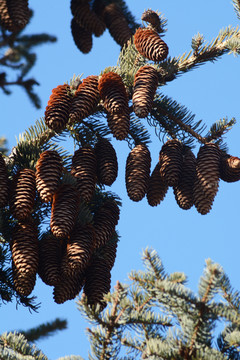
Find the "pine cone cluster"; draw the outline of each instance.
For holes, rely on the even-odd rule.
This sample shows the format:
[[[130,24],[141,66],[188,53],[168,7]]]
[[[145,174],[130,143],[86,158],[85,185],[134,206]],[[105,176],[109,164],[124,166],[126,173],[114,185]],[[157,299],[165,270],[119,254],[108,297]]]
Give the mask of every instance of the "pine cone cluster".
[[[0,3],[0,18],[1,26],[7,30],[11,32],[18,32],[24,28],[27,24],[29,21],[31,12],[28,6],[28,0],[2,0]]]

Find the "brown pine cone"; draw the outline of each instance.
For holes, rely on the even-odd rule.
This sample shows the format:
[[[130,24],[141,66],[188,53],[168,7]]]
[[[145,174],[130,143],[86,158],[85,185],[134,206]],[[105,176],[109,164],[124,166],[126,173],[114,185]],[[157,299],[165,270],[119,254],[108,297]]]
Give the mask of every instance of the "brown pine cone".
[[[36,187],[43,202],[50,202],[59,185],[63,169],[62,159],[61,158],[57,151],[53,150],[47,150],[41,153],[40,157],[37,162],[36,167]]]
[[[115,261],[117,253],[117,251],[118,241],[112,238],[98,251],[98,254],[99,258],[103,258],[104,262],[105,260],[106,265],[111,272],[112,267],[113,268]]]
[[[144,28],[138,28],[135,33],[134,36],[134,42],[135,46],[139,53],[148,59],[153,61],[155,62],[159,62],[167,58],[168,52],[168,47],[166,43],[161,39],[157,32],[152,29]]]
[[[220,161],[220,179],[221,179],[226,182],[235,182],[240,180],[240,158],[221,152]]]
[[[146,196],[147,198],[148,204],[151,206],[156,206],[160,204],[160,203],[165,197],[169,187],[164,181],[162,175],[161,177],[160,168],[160,163],[158,162],[155,167],[150,177]]]
[[[91,75],[84,79],[77,89],[74,95],[70,112],[70,117],[71,121],[76,122],[80,122],[91,114],[98,103],[100,98],[98,87],[98,76]]]
[[[117,114],[119,113],[113,114],[107,113],[107,120],[108,126],[113,136],[118,140],[124,140],[128,135],[130,127],[130,116],[129,112],[127,112],[123,114]]]
[[[142,200],[146,193],[148,188],[149,180],[150,176],[151,158],[150,152],[145,144],[139,144],[134,147],[129,154],[126,161],[125,180],[127,192],[130,199],[136,202]]]
[[[160,19],[158,13],[150,9],[147,10],[143,12],[141,19],[143,21],[145,21],[151,24],[151,26],[155,31],[160,32],[161,28]]]
[[[76,186],[79,192],[80,196],[84,201],[89,202],[94,194],[97,177],[97,162],[95,152],[93,148],[89,144],[83,147],[76,150],[72,158],[71,173],[77,180]]]
[[[93,44],[92,33],[79,25],[74,18],[72,18],[71,23],[71,31],[74,42],[78,49],[84,54],[86,54],[90,52],[92,48]]]
[[[72,230],[74,226],[78,211],[79,205],[79,194],[75,186],[68,184],[62,184],[58,189],[54,195],[53,198],[51,213],[50,226],[52,232],[55,237],[60,238],[65,238],[69,235]]]
[[[28,0],[20,0],[16,1],[14,0],[2,0],[0,3],[0,18],[1,26],[7,30],[11,32],[18,32],[24,28],[27,24],[29,21],[31,12],[28,6]]]
[[[132,99],[133,103],[133,109],[136,115],[141,118],[147,117],[148,113],[151,111],[155,94],[157,89],[158,83],[158,73],[156,69],[149,65],[145,65],[140,68],[137,72],[134,79],[134,87]]]
[[[10,195],[10,210],[13,216],[20,221],[25,219],[29,217],[32,212],[34,205],[35,201],[36,189],[36,181],[35,172],[31,169],[24,168],[26,169],[19,170],[16,175],[15,175],[11,184]]]
[[[70,87],[68,84],[59,85],[53,89],[48,102],[47,106],[45,110],[45,122],[47,126],[51,129],[55,131],[60,131],[65,129],[69,119],[69,115],[72,99],[70,92]]]
[[[36,274],[27,272],[28,273],[19,272],[21,271],[17,270],[13,262],[12,266],[12,270],[13,280],[14,287],[18,295],[19,294],[21,296],[29,296],[33,290],[36,282]]]
[[[8,190],[9,192],[8,185],[8,179],[7,168],[3,157],[1,153],[0,154],[0,207],[3,207],[7,205],[8,201]]]
[[[78,295],[82,288],[84,283],[84,274],[78,274],[74,276],[68,276],[62,275],[59,283],[55,285],[53,292],[53,296],[54,300],[57,304],[61,304],[69,300],[73,299]]]
[[[172,139],[174,140],[169,140],[163,145],[159,155],[160,169],[161,176],[162,176],[165,183],[169,186],[177,186],[178,183],[181,177],[182,171],[183,160],[182,149],[182,145],[180,141],[176,139]]]
[[[95,150],[97,162],[97,174],[98,182],[105,185],[111,186],[116,179],[118,174],[118,164],[116,152],[110,141],[109,141],[105,138],[100,138],[95,145]]]
[[[183,161],[182,174],[179,181],[177,186],[173,187],[175,198],[179,207],[185,210],[189,209],[193,206],[194,202],[193,195],[193,191],[196,174],[196,160],[195,156],[191,150],[192,149],[185,149],[183,155]]]

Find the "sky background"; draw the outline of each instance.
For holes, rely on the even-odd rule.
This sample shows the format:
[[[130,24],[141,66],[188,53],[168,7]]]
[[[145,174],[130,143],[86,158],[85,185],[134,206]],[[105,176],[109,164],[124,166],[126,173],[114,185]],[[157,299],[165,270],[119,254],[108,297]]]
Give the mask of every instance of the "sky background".
[[[205,259],[209,258],[222,265],[236,289],[240,290],[239,265],[240,240],[239,235],[240,183],[220,183],[219,190],[210,213],[204,216],[199,214],[194,207],[186,211],[179,208],[175,200],[171,187],[163,202],[157,207],[150,207],[145,197],[141,202],[135,203],[128,198],[125,186],[125,164],[129,149],[127,143],[113,140],[119,163],[119,174],[115,183],[108,189],[119,195],[123,204],[117,229],[121,237],[119,243],[116,261],[112,271],[112,288],[118,280],[125,282],[130,271],[143,268],[141,257],[143,251],[147,246],[155,249],[160,256],[167,272],[182,271],[188,276],[188,285],[192,290],[197,291],[198,282],[205,265]],[[29,75],[41,83],[37,90],[42,102],[42,107],[39,111],[35,109],[22,89],[12,88],[13,93],[9,97],[0,92],[1,104],[0,135],[7,137],[10,150],[16,143],[16,137],[43,115],[53,88],[68,81],[75,75],[98,75],[105,67],[116,65],[120,49],[106,30],[100,38],[93,38],[93,50],[87,55],[82,54],[74,44],[70,29],[71,18],[70,1],[44,0],[36,2],[29,0],[29,6],[34,10],[34,16],[24,32],[28,34],[47,33],[57,36],[59,42],[52,44],[46,44],[35,49],[38,57],[37,63]],[[236,117],[237,123],[224,139],[228,142],[229,154],[240,157],[239,140],[240,136],[239,91],[240,60],[232,55],[226,55],[214,63],[206,64],[179,77],[162,88],[162,92],[188,108],[192,113],[196,114],[196,120],[202,119],[209,127],[213,122],[225,117]],[[191,1],[163,0],[139,1],[129,0],[126,4],[139,23],[143,12],[147,8],[160,11],[168,20],[167,32],[164,38],[169,47],[169,55],[173,57],[190,50],[192,37],[199,32],[209,41],[216,37],[220,29],[230,25],[235,26],[239,23],[230,0]],[[87,324],[76,307],[75,299],[61,305],[55,304],[52,295],[52,287],[47,286],[38,278],[33,292],[41,306],[38,313],[31,313],[23,307],[16,308],[15,302],[1,306],[0,332],[22,329],[26,330],[57,317],[68,320],[68,329],[36,344],[52,360],[65,355],[80,355],[86,360],[90,348],[85,332]],[[154,131],[150,130],[154,141],[150,145],[153,169],[157,161],[162,144],[158,139],[154,139]],[[72,153],[72,142],[68,140],[62,144]],[[196,156],[199,147],[198,143],[194,152]]]

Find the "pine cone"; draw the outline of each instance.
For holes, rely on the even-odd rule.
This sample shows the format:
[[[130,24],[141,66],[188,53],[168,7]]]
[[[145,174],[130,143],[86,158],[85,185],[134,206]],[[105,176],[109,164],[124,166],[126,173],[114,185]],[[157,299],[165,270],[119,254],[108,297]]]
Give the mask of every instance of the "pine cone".
[[[89,30],[87,30],[79,25],[75,20],[76,19],[72,18],[71,23],[71,31],[74,42],[78,49],[84,54],[86,54],[90,52],[91,50],[93,45],[92,34]]]
[[[95,248],[97,249],[104,245],[108,243],[108,242],[111,238],[114,232],[119,219],[120,210],[117,204],[114,200],[107,200],[103,205],[99,207],[98,211],[95,213],[94,218],[94,226],[96,238],[95,239]]]
[[[183,155],[183,161],[182,174],[177,186],[173,187],[175,198],[179,207],[185,210],[189,209],[193,206],[194,202],[193,195],[193,191],[196,174],[196,159],[191,149],[186,149]]]
[[[179,140],[175,139],[171,140],[169,140],[163,145],[159,155],[160,169],[161,176],[162,176],[165,183],[169,186],[177,186],[182,174],[183,159],[182,150],[182,145]]]
[[[66,84],[60,85],[53,89],[46,108],[45,111],[45,122],[47,126],[51,129],[55,131],[60,131],[65,129],[69,119],[69,115],[72,99],[70,92],[70,86]]]
[[[137,72],[134,79],[134,87],[132,99],[133,103],[133,109],[136,115],[141,118],[147,117],[148,113],[151,111],[155,94],[157,89],[158,83],[158,73],[156,69],[149,65],[145,65],[140,68]]]
[[[98,182],[105,185],[111,186],[116,179],[118,174],[118,164],[116,152],[114,148],[110,142],[105,138],[100,138],[95,145],[95,150],[97,162],[97,174]]]
[[[60,264],[62,256],[62,248],[61,241],[54,236],[54,235],[50,233],[44,234],[39,242],[39,262],[38,273],[40,277],[44,283],[50,286],[54,286],[59,283],[60,279]]]
[[[37,162],[36,167],[36,187],[42,201],[46,202],[50,202],[59,185],[63,169],[62,159],[61,158],[57,151],[53,150],[47,150],[41,153],[40,157]]]
[[[160,32],[161,28],[161,26],[160,19],[158,13],[150,9],[147,10],[143,12],[141,19],[143,21],[145,21],[151,24],[151,26],[155,31]]]
[[[168,47],[166,43],[161,39],[157,32],[151,29],[143,28],[138,28],[135,33],[134,36],[134,42],[135,46],[139,53],[148,59],[155,62],[159,62],[167,58],[168,52]]]
[[[108,126],[113,136],[118,140],[124,140],[128,135],[130,127],[130,115],[129,113],[121,114],[117,114],[119,113],[113,114],[107,113],[107,118]]]
[[[3,157],[1,153],[0,154],[0,208],[6,206],[8,202],[8,179],[7,168]]]
[[[54,195],[53,198],[51,213],[50,227],[53,234],[55,236],[58,238],[66,238],[70,233],[73,229],[77,214],[79,205],[79,195],[77,190],[75,186],[68,184],[62,184],[58,189]]]
[[[74,154],[72,158],[71,174],[75,177],[77,181],[76,186],[82,199],[87,202],[90,201],[94,193],[97,177],[96,173],[97,171],[97,164],[95,152],[93,148],[89,145],[87,145],[78,149]]]
[[[103,259],[105,261],[106,265],[110,271],[113,267],[115,262],[117,251],[118,241],[115,241],[117,240],[111,238],[99,251],[98,249],[98,257]]]
[[[164,181],[162,175],[161,177],[160,168],[160,163],[158,162],[155,167],[150,177],[146,196],[147,198],[148,204],[151,206],[156,206],[160,204],[160,203],[164,198],[167,192],[169,187]]]
[[[13,262],[12,266],[12,270],[13,280],[14,287],[17,293],[21,296],[29,296],[33,290],[36,282],[36,274],[34,273],[26,273],[20,272],[18,271]]]
[[[222,152],[220,158],[220,177],[223,181],[228,182],[235,182],[240,180],[240,159],[237,157],[226,154]]]
[[[57,304],[61,304],[67,301],[67,300],[71,300],[75,298],[78,295],[82,288],[84,283],[84,275],[82,274],[75,276],[66,276],[62,275],[61,280],[54,288],[53,292],[53,296],[54,300]]]
[[[80,122],[91,114],[98,103],[100,98],[98,87],[98,76],[93,75],[86,77],[78,87],[74,95],[70,113],[70,117],[71,121],[76,122]]]
[[[0,16],[1,26],[7,30],[11,32],[18,32],[21,30],[26,26],[29,21],[31,13],[29,8],[28,5],[28,0],[17,0],[19,1],[11,0],[2,0],[0,4]]]
[[[11,185],[10,198],[10,209],[13,216],[20,221],[25,219],[29,217],[33,209],[35,201],[36,187],[36,183],[35,172],[31,169],[24,168],[26,169],[19,170],[14,177]]]
[[[126,187],[129,198],[134,201],[138,201],[142,200],[146,193],[147,192],[150,175],[151,160],[151,156],[149,150],[145,144],[139,144],[134,147],[129,154],[127,158],[125,176]]]

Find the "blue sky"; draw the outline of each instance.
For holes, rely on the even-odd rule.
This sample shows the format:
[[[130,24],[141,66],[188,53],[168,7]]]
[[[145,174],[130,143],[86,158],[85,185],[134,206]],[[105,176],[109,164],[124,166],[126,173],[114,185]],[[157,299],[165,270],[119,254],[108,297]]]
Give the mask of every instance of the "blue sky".
[[[117,180],[109,189],[120,196],[123,204],[117,229],[121,237],[116,260],[112,273],[112,287],[117,280],[125,281],[129,272],[133,269],[142,269],[141,252],[148,246],[156,249],[162,260],[167,272],[182,271],[188,276],[188,286],[197,292],[197,285],[205,264],[205,259],[209,258],[221,264],[228,275],[234,287],[240,289],[239,270],[239,233],[240,183],[221,183],[210,214],[204,216],[200,215],[195,208],[185,211],[179,208],[170,188],[162,203],[158,207],[150,208],[145,198],[139,203],[132,202],[127,196],[125,185],[125,164],[129,149],[126,142],[112,141],[117,153],[119,165],[119,174]],[[76,48],[71,35],[70,26],[71,16],[69,2],[53,0],[49,1],[43,0],[39,2],[28,1],[34,12],[34,16],[25,33],[38,33],[45,32],[58,37],[58,43],[44,45],[36,49],[38,57],[37,63],[30,74],[39,81],[38,93],[42,101],[42,108],[36,111],[21,88],[12,88],[13,94],[7,97],[1,92],[1,135],[7,137],[9,148],[16,144],[16,137],[43,115],[52,89],[58,85],[70,80],[74,75],[98,75],[105,67],[116,65],[120,48],[106,31],[100,38],[94,38],[92,51],[85,56]],[[195,114],[197,121],[201,119],[209,126],[214,122],[224,117],[236,117],[237,123],[226,137],[230,154],[240,157],[239,142],[240,133],[239,124],[240,119],[239,108],[239,59],[231,55],[226,55],[215,63],[206,64],[182,76],[162,88],[163,92],[185,106]],[[217,35],[219,30],[229,25],[236,26],[239,22],[229,0],[215,0],[200,2],[188,0],[180,1],[160,1],[128,0],[128,7],[139,23],[143,11],[148,8],[160,11],[168,20],[168,30],[164,38],[168,45],[170,56],[177,56],[190,49],[192,36],[200,32],[208,42]],[[50,359],[54,360],[61,356],[77,354],[87,358],[89,346],[85,333],[87,324],[76,307],[75,300],[59,305],[55,304],[52,295],[52,288],[44,284],[39,278],[33,293],[41,304],[40,312],[31,314],[26,308],[20,307],[16,309],[15,303],[4,305],[0,308],[1,314],[0,332],[21,329],[27,329],[58,317],[68,319],[68,329],[37,344]],[[154,139],[154,131],[150,130],[154,140],[150,146],[152,161],[152,168],[156,164],[162,144],[158,139]],[[72,153],[72,144],[69,140],[62,144]],[[196,155],[199,144],[194,151]]]

